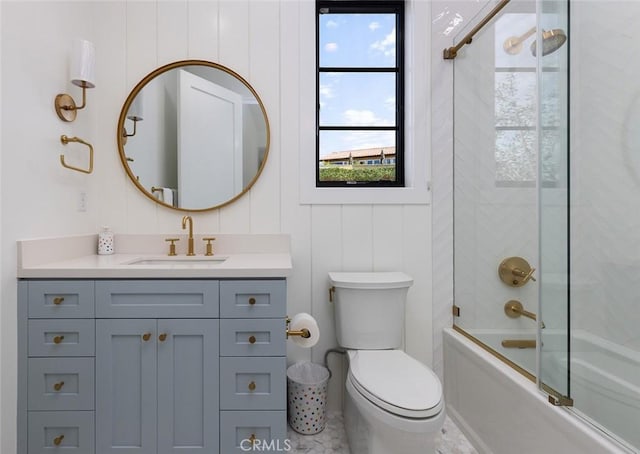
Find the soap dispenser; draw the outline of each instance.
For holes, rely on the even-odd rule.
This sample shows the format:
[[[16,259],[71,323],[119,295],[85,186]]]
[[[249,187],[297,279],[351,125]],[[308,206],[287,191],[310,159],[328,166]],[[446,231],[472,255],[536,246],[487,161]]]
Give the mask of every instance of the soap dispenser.
[[[104,226],[102,230],[98,235],[98,255],[109,255],[114,253],[114,234],[108,226]]]

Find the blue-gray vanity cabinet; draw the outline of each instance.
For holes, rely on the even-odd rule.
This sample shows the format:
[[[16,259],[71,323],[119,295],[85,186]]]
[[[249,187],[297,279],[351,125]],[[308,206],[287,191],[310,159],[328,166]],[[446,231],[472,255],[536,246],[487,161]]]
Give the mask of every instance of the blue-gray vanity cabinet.
[[[100,453],[123,453],[158,454],[184,452],[208,454],[217,452],[219,442],[218,429],[219,424],[218,387],[219,376],[218,349],[219,336],[217,319],[106,319],[97,321],[97,365],[96,396],[97,448]]]
[[[219,284],[217,280],[105,280],[96,282],[95,286],[96,298],[96,318],[218,318],[219,312]]]
[[[94,454],[94,427],[93,412],[83,411],[43,411],[41,412],[28,412],[28,420],[29,454],[53,454],[57,453],[72,454]],[[19,439],[19,452],[24,452],[24,446]]]
[[[95,397],[95,358],[94,330],[95,326],[94,282],[82,280],[50,280],[33,279],[18,282],[18,454],[39,454],[57,452],[91,454],[95,453],[95,423],[94,419]]]
[[[286,284],[284,280],[225,280],[220,283],[221,344],[220,361],[221,367],[220,384],[221,430],[220,453],[228,454],[252,451],[284,451],[286,439]]]
[[[286,342],[285,334],[286,279],[141,279],[51,280],[31,279],[18,282],[18,454],[71,453],[94,454],[175,454],[187,452],[194,454],[228,454],[247,451],[239,446],[245,433],[249,442],[283,445],[286,435]]]
[[[220,282],[220,318],[279,318],[284,316],[286,311],[286,287],[283,280],[226,280]]]

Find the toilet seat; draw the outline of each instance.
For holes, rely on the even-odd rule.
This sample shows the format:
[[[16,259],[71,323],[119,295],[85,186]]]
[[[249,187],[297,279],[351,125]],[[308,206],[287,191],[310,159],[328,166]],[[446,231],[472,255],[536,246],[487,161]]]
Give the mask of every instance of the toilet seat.
[[[391,413],[405,418],[420,419],[430,418],[440,413],[443,407],[442,392],[442,387],[438,378],[432,370],[400,350],[352,350],[348,352],[350,362],[348,379],[359,393],[373,404]]]

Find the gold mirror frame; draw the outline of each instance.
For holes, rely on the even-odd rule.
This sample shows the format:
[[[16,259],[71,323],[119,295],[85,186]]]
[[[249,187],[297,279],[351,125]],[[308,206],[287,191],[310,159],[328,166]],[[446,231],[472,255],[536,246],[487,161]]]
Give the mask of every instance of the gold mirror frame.
[[[126,99],[120,113],[116,132],[118,149],[121,162],[129,178],[142,193],[157,204],[177,211],[188,212],[204,212],[220,208],[230,204],[240,198],[251,189],[261,174],[267,161],[270,149],[270,126],[265,107],[256,91],[244,78],[234,71],[220,64],[204,60],[191,59],[173,62],[157,68],[142,79],[132,90]],[[266,140],[264,157],[255,175],[241,191],[231,198],[219,204],[203,208],[176,207],[156,198],[149,190],[140,183],[130,167],[124,148],[128,138],[122,134],[125,128],[126,115],[135,98],[148,83],[156,77],[173,69],[180,68],[186,66],[205,66],[223,71],[243,83],[255,98],[263,114],[266,131]]]

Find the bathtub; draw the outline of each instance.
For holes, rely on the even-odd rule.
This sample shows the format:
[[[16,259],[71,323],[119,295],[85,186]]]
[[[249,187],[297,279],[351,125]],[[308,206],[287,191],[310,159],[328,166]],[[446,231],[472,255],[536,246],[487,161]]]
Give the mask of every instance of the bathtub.
[[[582,420],[578,415],[579,411],[551,405],[533,382],[453,329],[444,329],[444,390],[448,413],[480,453],[511,454],[598,454],[608,453],[617,454],[634,452],[611,439],[598,429]],[[599,373],[594,372],[600,365],[592,362],[593,358],[581,357],[578,352],[597,352],[587,336],[574,336],[572,346],[576,353],[572,357],[572,376],[580,370],[583,384],[578,379],[572,381],[572,393],[577,403],[581,392],[586,392],[593,396],[593,383],[607,377],[611,369],[603,364]],[[507,337],[514,340],[514,333],[484,331],[477,334],[508,358],[523,362],[524,366],[535,371],[535,349],[505,349],[500,346],[500,341]],[[563,352],[550,352],[551,357],[544,359],[545,363],[555,361],[554,367],[563,367]],[[615,355],[602,353],[601,360],[611,360]],[[545,342],[555,342],[553,336],[545,336]],[[634,388],[630,387],[622,392],[634,394]],[[529,339],[534,337],[530,332],[522,336]],[[635,417],[630,424],[638,423]],[[579,390],[580,385],[584,387],[584,391]]]

